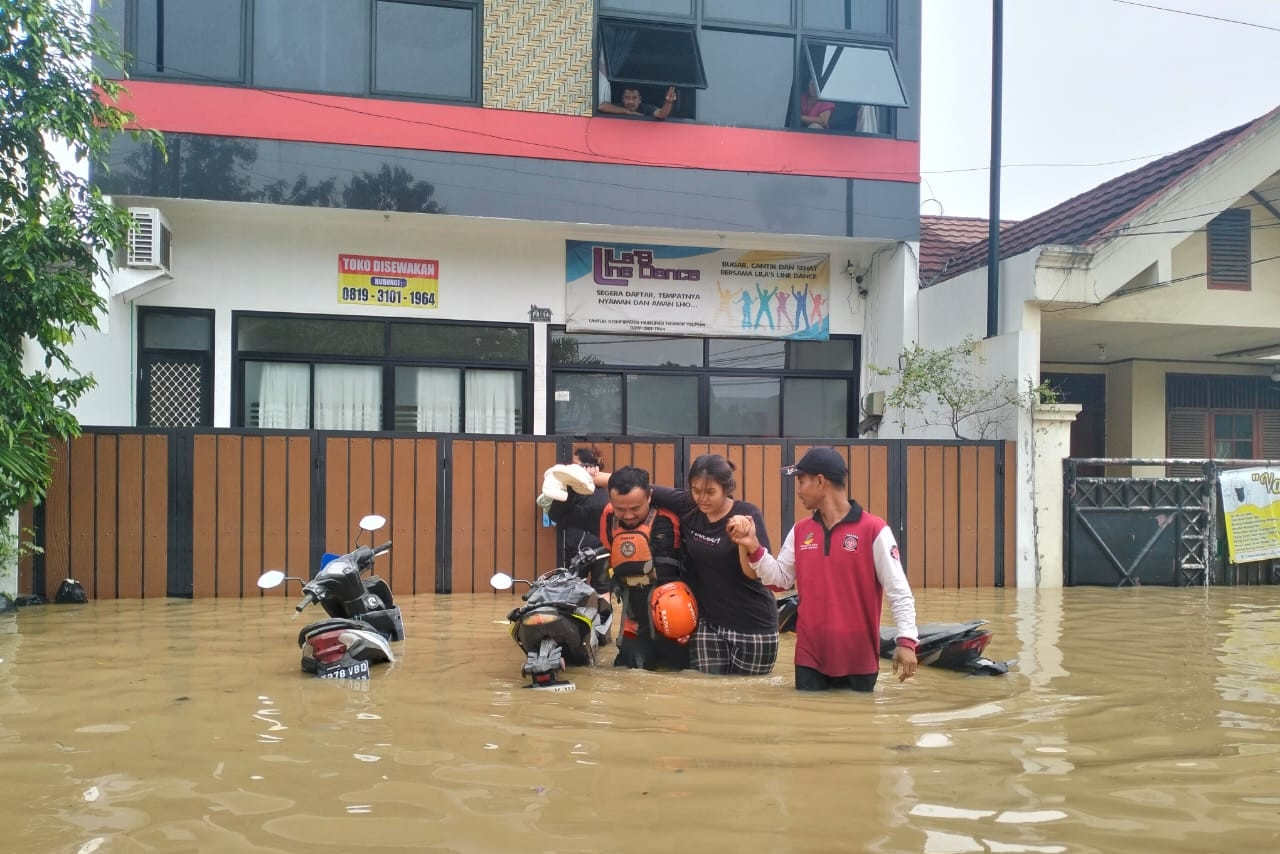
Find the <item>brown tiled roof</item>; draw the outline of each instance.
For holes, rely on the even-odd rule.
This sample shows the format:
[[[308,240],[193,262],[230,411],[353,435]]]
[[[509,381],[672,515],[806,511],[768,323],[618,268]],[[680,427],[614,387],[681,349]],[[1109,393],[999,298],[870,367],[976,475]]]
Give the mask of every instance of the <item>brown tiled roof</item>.
[[[1016,256],[1042,244],[1087,245],[1105,238],[1187,175],[1222,152],[1255,127],[1280,112],[1278,108],[1264,116],[1216,135],[1180,151],[1163,157],[1091,189],[1039,214],[1001,229],[999,250],[1002,259]],[[956,251],[938,267],[942,271],[935,276],[925,276],[922,251],[920,282],[922,287],[986,266],[987,241],[984,233],[979,241]],[[922,245],[924,227],[922,216]]]
[[[920,231],[919,277],[922,283],[932,282],[943,268],[947,260],[965,248],[980,241],[984,244],[988,235],[988,218],[933,215],[921,216]],[[1001,220],[1001,230],[1016,224],[1017,220]]]

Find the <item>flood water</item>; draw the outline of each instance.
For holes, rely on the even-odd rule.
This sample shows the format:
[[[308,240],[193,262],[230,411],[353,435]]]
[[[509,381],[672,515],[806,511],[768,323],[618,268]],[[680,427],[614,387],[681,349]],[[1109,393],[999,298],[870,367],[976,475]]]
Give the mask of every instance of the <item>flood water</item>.
[[[503,625],[511,594],[403,599],[406,632],[399,662],[363,683],[321,681],[299,672],[291,599],[112,601],[27,608],[0,621],[0,753],[6,794],[0,797],[0,851],[40,853],[448,851],[452,852],[756,851],[763,852],[1207,852],[1280,851],[1280,591],[1272,588],[917,592],[922,622],[986,618],[996,633],[987,656],[1019,661],[1006,677],[971,677],[927,667],[906,685],[891,679],[887,665],[872,696],[797,694],[792,687],[792,636],[785,636],[779,666],[771,677],[743,678],[598,669],[577,671],[572,694],[522,690],[520,654]]]

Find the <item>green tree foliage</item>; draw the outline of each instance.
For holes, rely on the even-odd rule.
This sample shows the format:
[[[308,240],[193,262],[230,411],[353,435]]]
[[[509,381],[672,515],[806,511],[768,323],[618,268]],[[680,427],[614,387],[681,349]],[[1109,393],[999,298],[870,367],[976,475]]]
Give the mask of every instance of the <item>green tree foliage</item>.
[[[0,519],[9,517],[21,504],[41,498],[51,478],[50,438],[66,439],[80,430],[69,408],[93,385],[92,377],[81,374],[71,365],[67,349],[80,329],[95,328],[103,302],[94,288],[94,277],[106,273],[111,251],[125,242],[129,225],[128,213],[113,206],[96,189],[59,160],[64,148],[78,161],[105,162],[111,139],[129,126],[132,116],[113,105],[122,87],[93,71],[89,60],[95,53],[121,66],[114,44],[96,21],[86,17],[78,0],[5,0],[0,3],[0,155]],[[44,358],[33,370],[24,370],[24,347],[30,342]]]
[[[898,385],[884,397],[887,406],[917,413],[925,426],[946,426],[956,438],[988,438],[1009,414],[1011,408],[1026,408],[1037,402],[1056,402],[1057,392],[1046,383],[1035,384],[1029,381],[1025,390],[1011,380],[988,380],[985,376],[985,363],[976,338],[968,337],[959,343],[940,350],[930,350],[913,343],[899,354],[899,369],[873,368],[875,372],[884,376],[898,376]]]

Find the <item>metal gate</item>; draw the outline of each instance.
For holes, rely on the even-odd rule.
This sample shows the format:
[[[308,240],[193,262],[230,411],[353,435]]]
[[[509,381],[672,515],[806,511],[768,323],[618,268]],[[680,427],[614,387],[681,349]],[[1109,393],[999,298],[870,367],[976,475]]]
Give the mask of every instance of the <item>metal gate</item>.
[[[1071,585],[1131,586],[1143,585],[1195,586],[1225,583],[1280,584],[1280,562],[1229,565],[1219,551],[1221,521],[1217,488],[1218,473],[1224,469],[1260,464],[1249,460],[1091,458],[1065,460],[1066,517],[1065,526],[1066,584]],[[1152,476],[1078,476],[1079,468],[1103,466],[1110,471],[1150,467],[1164,473]]]

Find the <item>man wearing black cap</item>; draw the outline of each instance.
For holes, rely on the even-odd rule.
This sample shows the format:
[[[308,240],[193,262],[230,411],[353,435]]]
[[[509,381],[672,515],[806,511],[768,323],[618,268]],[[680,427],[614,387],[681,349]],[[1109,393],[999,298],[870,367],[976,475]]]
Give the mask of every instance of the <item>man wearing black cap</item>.
[[[760,545],[750,516],[735,516],[727,528],[758,578],[765,584],[784,589],[796,586],[799,602],[796,627],[795,674],[797,690],[821,690],[842,687],[858,691],[872,691],[879,671],[879,626],[883,597],[887,593],[898,631],[893,670],[902,682],[914,676],[918,665],[915,652],[917,637],[914,599],[900,561],[896,539],[885,521],[865,511],[847,496],[847,464],[832,447],[814,447],[783,472],[796,478],[797,497],[813,517],[798,522],[787,536],[776,558]]]

